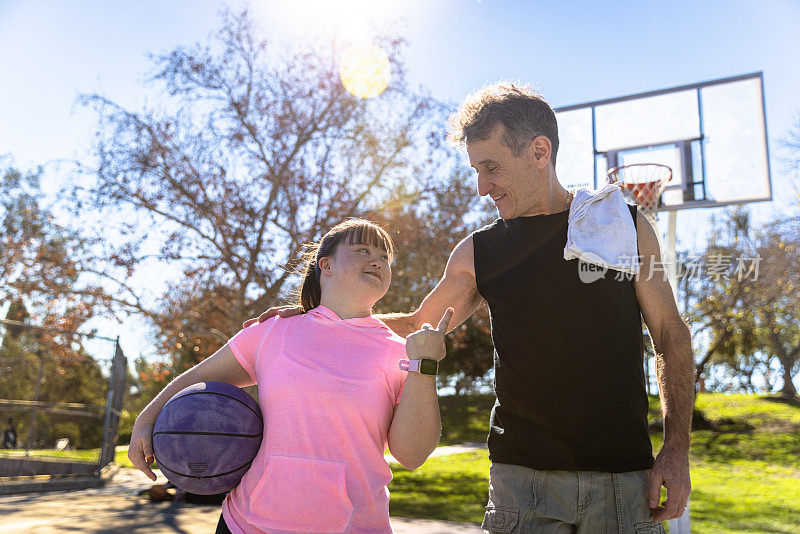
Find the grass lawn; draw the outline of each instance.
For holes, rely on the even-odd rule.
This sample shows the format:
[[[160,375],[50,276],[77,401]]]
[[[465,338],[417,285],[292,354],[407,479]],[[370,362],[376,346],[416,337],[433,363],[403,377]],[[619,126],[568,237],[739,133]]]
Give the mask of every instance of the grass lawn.
[[[487,450],[432,458],[415,471],[407,471],[397,464],[392,464],[394,478],[390,485],[390,514],[396,516],[479,523],[483,518],[488,492],[488,476],[490,463]]]
[[[132,468],[134,467],[128,457],[127,452],[127,447],[123,449],[118,447],[116,451],[115,458],[115,462],[122,467],[128,467]],[[158,469],[158,465],[155,460],[151,465],[151,469]]]
[[[40,457],[43,459],[57,459],[55,460],[66,459],[71,461],[88,462],[99,462],[100,458],[100,448],[93,449],[71,450],[39,449],[33,449],[28,451],[29,457]],[[0,456],[19,457],[25,457],[25,449],[0,449]]]
[[[93,449],[64,451],[57,451],[53,449],[37,450],[33,450],[29,451],[30,456],[51,459],[66,459],[73,461],[100,462],[100,448]],[[122,467],[134,467],[127,456],[127,447],[117,447],[115,454],[115,462]],[[20,456],[24,457],[25,449],[0,449],[0,456],[4,455],[16,457]]]
[[[693,490],[691,499],[692,533],[800,533],[800,404],[751,395],[700,394],[696,405],[707,418],[717,424],[717,430],[694,431],[690,454]],[[430,459],[420,468],[412,472],[393,464],[395,479],[390,483],[392,515],[480,523],[488,495],[488,453],[482,451]],[[473,396],[465,399],[442,398],[443,443],[485,440],[491,399]],[[651,419],[660,417],[659,399],[651,398]],[[655,453],[661,448],[662,437],[655,433],[652,438]]]

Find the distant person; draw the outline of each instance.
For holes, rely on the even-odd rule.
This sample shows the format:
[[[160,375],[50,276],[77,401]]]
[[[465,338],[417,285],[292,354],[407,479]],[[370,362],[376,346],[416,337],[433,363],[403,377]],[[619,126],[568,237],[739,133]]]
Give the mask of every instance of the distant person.
[[[441,280],[415,312],[381,318],[401,336],[431,322],[451,304],[455,310],[449,330],[459,326],[486,300],[491,315],[496,401],[491,414],[488,444],[491,463],[489,497],[483,524],[484,532],[521,533],[663,532],[661,521],[682,516],[690,493],[689,460],[690,426],[694,392],[691,332],[680,316],[668,281],[663,277],[645,275],[661,261],[658,239],[649,221],[634,207],[624,206],[618,217],[632,217],[641,266],[642,277],[618,279],[610,274],[589,284],[579,277],[579,260],[564,260],[572,193],[559,184],[555,169],[559,138],[555,113],[535,91],[500,82],[468,97],[452,120],[452,140],[465,144],[471,166],[476,170],[478,195],[491,197],[500,218],[466,237],[453,249]],[[654,462],[647,421],[648,401],[644,385],[641,316],[646,323],[659,359],[658,379],[665,424],[665,443]],[[292,306],[269,309],[258,320],[298,313]],[[666,488],[668,499],[659,505],[661,485]]]
[[[17,432],[14,426],[12,418],[8,418],[8,427],[4,430],[2,438],[3,448],[8,449],[15,449],[17,446]]]
[[[258,454],[238,486],[224,499],[217,532],[239,534],[285,532],[390,533],[388,484],[393,475],[384,457],[386,447],[403,466],[413,470],[423,463],[439,442],[441,427],[435,377],[439,362],[445,355],[444,336],[453,310],[445,310],[436,328],[427,323],[403,339],[372,315],[372,308],[386,293],[390,284],[393,247],[389,233],[371,222],[356,219],[343,222],[329,231],[307,258],[300,301],[303,314],[288,318],[275,318],[243,329],[218,351],[171,382],[140,414],[133,427],[129,457],[135,466],[156,480],[148,464],[153,462],[152,431],[160,410],[175,393],[192,384],[204,381],[222,381],[241,387],[258,384],[260,408],[264,416],[264,436]]]

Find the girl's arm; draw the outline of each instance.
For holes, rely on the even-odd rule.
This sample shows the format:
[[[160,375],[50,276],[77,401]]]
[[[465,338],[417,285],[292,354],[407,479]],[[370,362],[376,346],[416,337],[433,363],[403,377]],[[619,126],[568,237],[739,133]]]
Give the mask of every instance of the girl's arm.
[[[149,467],[153,460],[152,441],[152,431],[157,417],[164,405],[177,393],[183,389],[199,382],[212,381],[226,382],[240,388],[255,384],[248,372],[241,366],[227,343],[211,356],[184,372],[169,383],[142,411],[136,419],[132,432],[128,456],[134,466],[142,471],[152,480],[156,480],[156,476]]]
[[[441,434],[441,424],[435,376],[425,375],[415,372],[409,372],[404,385],[400,403],[396,407],[388,435],[388,443],[391,454],[407,469],[414,469],[421,466],[438,444]],[[406,350],[410,359],[428,358],[439,361],[446,356],[444,337],[453,314],[453,308],[447,308],[437,328],[433,329],[429,324],[424,324],[420,330],[409,335],[406,341]]]
[[[388,443],[390,452],[403,467],[413,470],[422,465],[438,444],[441,434],[441,424],[436,385],[436,377],[410,372],[405,382],[401,401],[396,407],[392,423],[389,430]]]

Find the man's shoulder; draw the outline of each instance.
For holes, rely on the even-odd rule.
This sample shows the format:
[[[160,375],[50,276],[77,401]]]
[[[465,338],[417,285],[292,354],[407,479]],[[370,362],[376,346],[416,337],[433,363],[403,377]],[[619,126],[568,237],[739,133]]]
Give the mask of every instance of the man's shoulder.
[[[461,240],[452,250],[448,262],[448,271],[452,271],[454,267],[460,270],[467,270],[474,273],[474,232],[473,232]]]
[[[493,221],[487,224],[472,232],[469,237],[479,234],[493,231],[506,226],[500,223],[504,222],[502,218],[498,218]]]
[[[637,227],[637,221],[638,223],[637,217],[639,212],[638,207],[634,204],[628,204],[626,203],[628,208],[630,212],[634,223],[634,227]]]
[[[507,236],[508,228],[507,222],[499,218],[473,231],[468,237],[470,240],[470,244],[477,252],[484,251],[492,243],[496,243],[499,239],[503,239]]]

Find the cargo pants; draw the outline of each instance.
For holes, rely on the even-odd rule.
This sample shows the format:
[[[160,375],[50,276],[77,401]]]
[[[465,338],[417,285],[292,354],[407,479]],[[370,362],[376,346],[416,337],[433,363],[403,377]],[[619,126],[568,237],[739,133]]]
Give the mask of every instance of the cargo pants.
[[[490,470],[489,500],[482,526],[485,533],[502,534],[665,534],[664,525],[652,521],[648,503],[647,492],[650,470],[615,473],[584,471],[558,471],[536,470],[516,465],[493,463]]]

